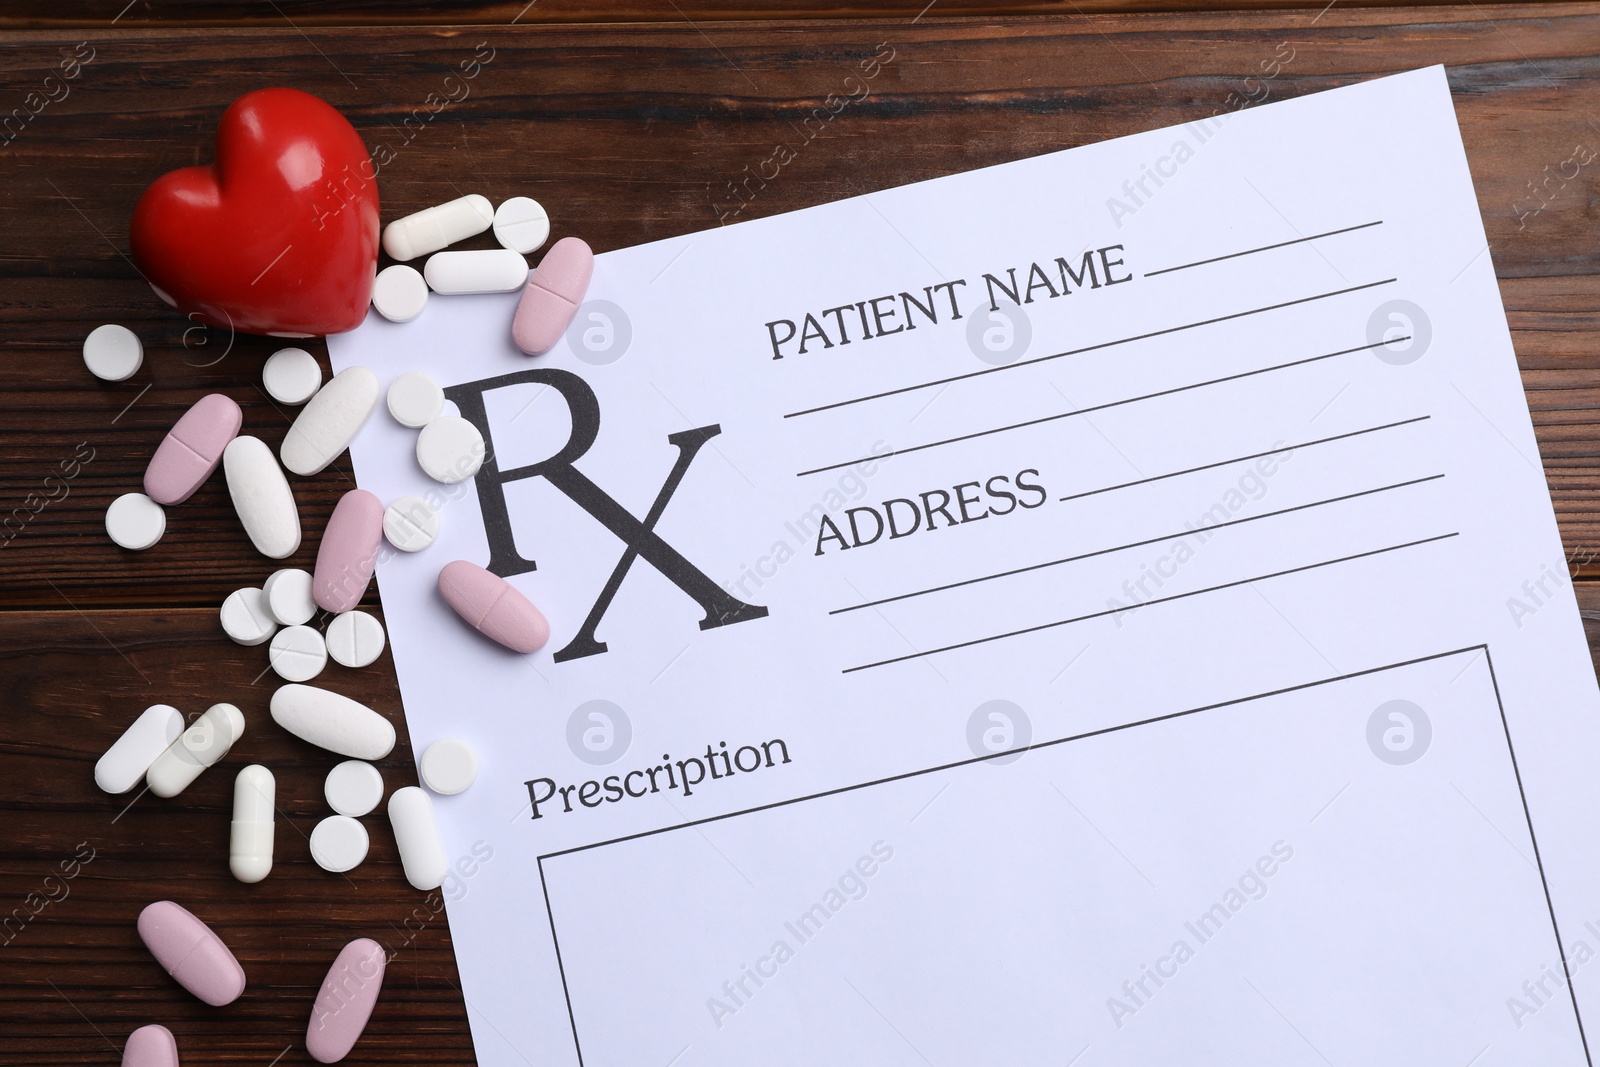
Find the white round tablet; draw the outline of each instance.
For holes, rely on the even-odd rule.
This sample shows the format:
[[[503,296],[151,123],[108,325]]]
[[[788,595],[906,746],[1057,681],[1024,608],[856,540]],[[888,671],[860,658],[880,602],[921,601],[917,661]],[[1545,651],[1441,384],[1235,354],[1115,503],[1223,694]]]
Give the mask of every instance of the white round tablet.
[[[445,400],[443,390],[432,377],[421,371],[411,371],[399,376],[390,386],[387,393],[387,407],[393,417],[404,426],[418,430],[440,415]]]
[[[420,496],[403,496],[391,503],[385,510],[383,528],[385,536],[392,546],[401,551],[410,552],[419,551],[429,546],[438,535],[439,521],[437,511]]]
[[[223,630],[234,642],[248,646],[258,645],[269,640],[278,629],[278,624],[268,608],[263,590],[259,588],[243,588],[231,593],[221,606],[220,619]]]
[[[347,667],[358,668],[367,666],[376,660],[383,650],[386,640],[382,624],[373,616],[363,611],[355,610],[338,614],[327,626],[325,641],[328,653],[337,663]]]
[[[305,350],[297,348],[283,348],[274,353],[265,361],[262,374],[264,387],[270,396],[281,403],[292,405],[303,405],[317,392],[323,381],[322,371],[314,356]]]
[[[344,815],[335,815],[324,818],[314,828],[309,838],[310,848],[314,861],[325,870],[334,873],[346,872],[359,865],[366,857],[370,842],[368,833],[364,826],[355,819]]]
[[[518,196],[508,199],[499,206],[494,215],[493,230],[496,238],[503,247],[528,255],[543,245],[548,237],[550,228],[548,214],[539,202],[530,198]]]
[[[464,791],[473,784],[477,771],[477,760],[474,751],[459,739],[441,739],[430,744],[424,752],[420,761],[420,775],[424,784],[435,793],[442,795],[453,795]]]
[[[323,636],[317,631],[305,625],[294,625],[279,631],[272,638],[269,650],[270,667],[281,677],[289,682],[305,682],[317,676],[326,665],[327,651]]]
[[[105,525],[110,538],[121,547],[131,550],[144,550],[156,544],[164,533],[166,525],[164,509],[144,493],[127,493],[114,500],[106,512]]]
[[[264,583],[263,588],[268,610],[278,623],[287,626],[300,626],[312,619],[318,610],[312,591],[312,575],[304,570],[296,568],[285,568],[274,572]]]
[[[383,797],[384,786],[380,771],[373,764],[360,760],[349,760],[336,765],[325,780],[325,797],[330,807],[341,815],[355,817],[366,815],[376,809]]]
[[[107,381],[119,382],[127,379],[137,372],[142,364],[142,345],[138,337],[128,328],[114,324],[105,324],[94,329],[86,338],[83,345],[83,358],[88,369],[97,377]]]
[[[484,441],[477,428],[468,420],[459,416],[439,416],[424,426],[418,436],[416,451],[418,462],[428,475],[441,483],[454,484],[473,476],[480,468],[485,452]]]
[[[372,296],[372,304],[380,314],[391,321],[401,323],[412,321],[422,313],[429,297],[429,290],[423,275],[414,268],[403,264],[395,264],[386,268],[378,274],[375,280]]]

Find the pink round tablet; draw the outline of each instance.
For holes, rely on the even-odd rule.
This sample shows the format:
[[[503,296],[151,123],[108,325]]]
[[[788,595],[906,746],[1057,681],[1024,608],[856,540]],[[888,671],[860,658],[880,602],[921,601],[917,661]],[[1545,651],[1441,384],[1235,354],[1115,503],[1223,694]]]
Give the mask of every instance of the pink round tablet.
[[[337,614],[353,609],[362,599],[373,571],[383,532],[384,506],[374,494],[357,488],[344,494],[330,517],[319,547],[313,578],[313,598],[323,609]]]
[[[567,236],[553,245],[529,279],[515,313],[512,330],[513,339],[519,348],[528,355],[537,355],[552,348],[566,330],[586,292],[592,276],[594,256],[589,246],[579,238]]]
[[[321,1063],[334,1063],[346,1057],[364,1030],[380,992],[386,964],[386,950],[377,942],[364,938],[355,940],[346,945],[332,965],[317,996],[307,1031],[306,1046],[312,1057]]]
[[[131,1034],[125,1046],[121,1063],[123,1067],[179,1067],[180,1063],[175,1039],[170,1030],[158,1024],[151,1024],[140,1028]]]
[[[535,652],[544,646],[549,636],[549,625],[542,613],[521,593],[503,579],[470,562],[458,560],[446,565],[439,574],[438,587],[442,596],[463,619],[486,636],[508,648],[521,653]]]
[[[207,925],[181,906],[171,901],[158,901],[147,906],[140,914],[137,925],[139,935],[158,962],[188,991],[209,1005],[219,1006],[231,1003],[242,994],[246,983],[245,973],[229,949]]]
[[[158,504],[169,505],[181,503],[189,498],[210,475],[221,461],[225,447],[236,437],[242,424],[242,411],[233,400],[223,394],[209,394],[198,401],[175,423],[152,457],[144,475],[145,493]]]

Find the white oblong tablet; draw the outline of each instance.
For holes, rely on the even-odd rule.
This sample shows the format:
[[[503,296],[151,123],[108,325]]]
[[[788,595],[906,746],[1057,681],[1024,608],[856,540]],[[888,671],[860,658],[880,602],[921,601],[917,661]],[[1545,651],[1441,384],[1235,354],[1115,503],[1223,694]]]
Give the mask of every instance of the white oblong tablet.
[[[392,546],[401,551],[410,552],[419,551],[429,546],[438,535],[439,521],[437,511],[423,499],[416,496],[405,496],[395,500],[385,510],[383,528],[385,536]]]
[[[338,614],[328,625],[324,639],[328,654],[342,666],[357,668],[368,666],[382,653],[386,640],[383,626],[375,617],[364,611],[355,610]]]
[[[135,492],[124,494],[113,501],[106,513],[105,524],[108,535],[122,548],[137,551],[147,549],[157,543],[165,532],[166,522],[164,509],[146,494]]]
[[[397,790],[391,795],[387,810],[396,840],[406,878],[414,888],[424,891],[435,889],[440,885],[448,869],[448,863],[439,834],[431,798],[421,787],[407,786]]]
[[[362,760],[349,760],[336,765],[326,778],[324,792],[329,806],[339,814],[354,817],[364,816],[376,809],[383,796],[383,782],[381,774],[375,766]]]
[[[485,445],[481,434],[470,421],[459,416],[445,415],[430,421],[419,433],[416,446],[416,455],[420,466],[431,477],[444,484],[454,484],[474,476],[481,466],[485,453]]]
[[[393,221],[385,227],[382,236],[382,248],[394,259],[402,262],[442,249],[455,242],[480,233],[489,228],[493,222],[494,210],[489,200],[480,194],[470,194],[452,201],[431,207]]]
[[[304,625],[294,625],[281,630],[273,636],[269,649],[269,662],[273,671],[288,682],[305,682],[318,675],[326,665],[328,655],[323,636],[316,630]]]
[[[114,324],[104,324],[95,329],[85,338],[82,351],[86,366],[97,377],[105,381],[119,382],[127,379],[137,372],[142,363],[142,345],[138,337],[128,328]]]
[[[509,199],[500,204],[495,213],[493,227],[495,237],[502,246],[523,254],[532,253],[544,244],[548,237],[550,229],[548,213],[539,202],[531,198],[518,196]]]
[[[305,350],[297,348],[283,348],[272,354],[264,363],[262,374],[264,387],[269,396],[281,403],[298,406],[305,403],[317,392],[323,381],[322,371],[314,356]]]
[[[271,870],[274,852],[276,782],[271,770],[255,763],[240,770],[235,779],[229,853],[230,872],[240,881],[251,884],[261,881]]]
[[[245,532],[258,551],[270,558],[281,559],[293,554],[300,545],[301,531],[298,513],[292,492],[278,462],[267,445],[253,436],[243,435],[233,439],[224,450],[223,465],[230,496]]]
[[[429,287],[440,294],[465,295],[518,291],[527,282],[529,270],[526,260],[521,253],[505,248],[481,250],[439,252],[430,257],[424,267],[424,276]]]
[[[419,768],[422,781],[432,791],[441,795],[453,795],[463,792],[474,783],[478,768],[476,755],[468,745],[458,739],[441,739],[430,744],[421,757]]]
[[[376,277],[371,298],[373,306],[383,317],[397,323],[405,323],[416,319],[425,308],[429,297],[429,287],[422,274],[412,267],[402,264],[395,264],[384,269]]]
[[[366,857],[369,847],[369,835],[364,826],[354,818],[343,815],[334,815],[322,819],[314,828],[309,838],[310,850],[314,861],[325,870],[334,873],[346,872],[359,865]]]
[[[400,424],[409,428],[420,429],[441,413],[445,399],[443,390],[432,377],[422,371],[412,371],[401,375],[392,382],[387,392],[387,406],[390,413]]]
[[[312,592],[313,578],[309,572],[298,568],[284,568],[273,573],[264,583],[263,590],[268,610],[277,622],[286,626],[298,626],[307,623],[318,611]]]
[[[183,732],[183,716],[177,709],[169,705],[159,704],[148,707],[123,733],[95,764],[95,784],[106,793],[119,794],[129,791],[142,780],[152,764]]]
[[[376,374],[364,367],[352,366],[337,375],[319,390],[300,412],[284,438],[280,451],[283,466],[301,476],[313,475],[323,470],[346,449],[375,406],[381,390]]]
[[[366,760],[381,759],[392,751],[395,741],[395,729],[389,721],[368,707],[340,694],[303,684],[285,684],[275,691],[270,702],[271,716],[280,726],[309,743],[341,755]]]
[[[258,588],[245,588],[234,591],[226,598],[220,610],[220,622],[225,633],[236,643],[247,646],[259,645],[269,640],[280,626],[268,607],[263,590]]]
[[[152,793],[163,798],[175,797],[191,784],[204,770],[220,761],[243,734],[246,722],[240,709],[229,703],[219,703],[212,706],[185,729],[176,740],[152,764],[146,774],[146,781]]]

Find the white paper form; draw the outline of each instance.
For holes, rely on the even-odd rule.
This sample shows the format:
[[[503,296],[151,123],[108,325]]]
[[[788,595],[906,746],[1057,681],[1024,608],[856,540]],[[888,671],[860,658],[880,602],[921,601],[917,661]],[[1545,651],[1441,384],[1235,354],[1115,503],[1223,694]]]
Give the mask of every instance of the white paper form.
[[[410,325],[377,320],[329,342],[335,365],[432,372],[491,444],[477,478],[442,488],[416,468],[413,432],[375,415],[352,447],[359,484],[385,498],[434,494],[443,530],[431,549],[380,561],[381,589],[414,748],[460,736],[481,755],[477,785],[436,805],[454,870],[444,889],[479,1061],[494,1064],[1590,1064],[1583,1023],[1600,1017],[1597,694],[1445,77],[1436,68],[604,255],[568,339],[530,360],[509,343],[513,296],[438,298]],[[552,641],[532,657],[495,647],[452,615],[434,589],[439,568],[457,558],[492,567],[548,613]]]

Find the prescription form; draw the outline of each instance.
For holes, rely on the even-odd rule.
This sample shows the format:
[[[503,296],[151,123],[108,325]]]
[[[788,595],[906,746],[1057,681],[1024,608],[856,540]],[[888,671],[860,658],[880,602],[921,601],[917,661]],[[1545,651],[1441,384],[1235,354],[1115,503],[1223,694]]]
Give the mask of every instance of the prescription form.
[[[358,482],[387,501],[411,493],[439,505],[441,534],[425,552],[385,555],[378,573],[413,748],[459,736],[480,754],[477,784],[435,804],[453,871],[443,887],[478,1059],[483,1064],[1507,1064],[1590,1065],[1585,1026],[1600,1018],[1600,719],[1596,688],[1443,69],[1434,67],[1255,109],[600,255],[585,303],[561,344],[532,360],[510,344],[515,295],[433,298],[420,320],[329,338],[334,366],[430,372],[490,442],[476,478],[441,487],[416,467],[413,432],[375,414],[352,447]],[[538,655],[496,647],[453,615],[434,589],[439,568],[458,557],[493,568],[547,612],[553,637]]]

